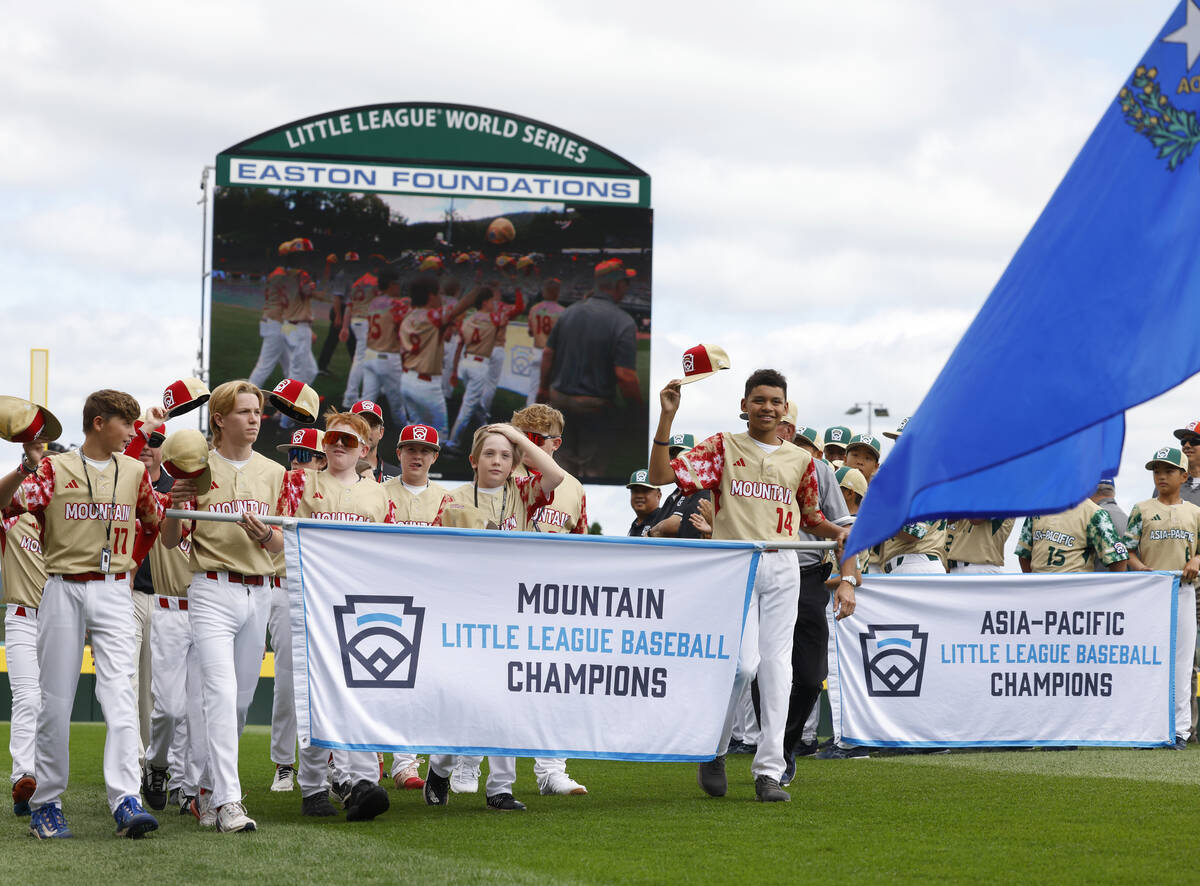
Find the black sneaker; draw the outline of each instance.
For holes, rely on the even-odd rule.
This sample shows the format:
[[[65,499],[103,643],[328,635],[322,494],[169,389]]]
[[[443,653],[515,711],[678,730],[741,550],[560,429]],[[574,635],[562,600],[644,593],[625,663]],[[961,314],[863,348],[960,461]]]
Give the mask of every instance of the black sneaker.
[[[386,789],[377,783],[373,783],[367,780],[360,780],[352,790],[347,809],[346,821],[368,821],[388,810],[390,803]]]
[[[142,794],[150,808],[157,811],[163,810],[167,802],[167,786],[169,778],[168,769],[151,766],[143,776],[142,785]]]
[[[501,793],[486,797],[486,804],[489,809],[500,811],[525,811],[527,807],[522,802],[515,800],[511,793]]]
[[[794,754],[795,757],[813,757],[818,753],[819,745],[815,739],[807,742],[802,741],[797,745]]]
[[[329,793],[330,797],[345,807],[348,803],[352,792],[352,784],[348,781],[337,783],[330,784]]]
[[[179,812],[180,816],[193,815],[192,806],[196,801],[195,795],[183,795],[180,800],[180,808]]]
[[[780,783],[770,776],[762,775],[755,778],[755,787],[756,799],[761,802],[787,802],[791,799],[790,795],[780,787]]]
[[[167,804],[173,806],[179,806],[180,804],[181,793],[182,793],[180,788],[172,788],[168,793]]]
[[[794,778],[796,770],[796,762],[794,754],[785,754],[785,770],[779,782],[781,786],[786,786],[790,784]]]
[[[437,775],[430,765],[428,770],[423,791],[424,798],[427,805],[436,806],[446,806],[448,802],[450,786],[450,780],[448,776]]]
[[[323,790],[302,798],[302,816],[325,817],[337,815],[337,811],[330,801],[327,792]]]
[[[699,786],[709,795],[713,797],[720,797],[725,795],[727,790],[727,781],[725,767],[725,755],[719,755],[711,760],[702,762],[698,765],[697,779]]]

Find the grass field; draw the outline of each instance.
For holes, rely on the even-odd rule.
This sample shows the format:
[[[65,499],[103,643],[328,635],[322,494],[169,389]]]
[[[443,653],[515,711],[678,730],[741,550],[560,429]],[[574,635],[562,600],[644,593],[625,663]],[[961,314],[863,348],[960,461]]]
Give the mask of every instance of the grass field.
[[[248,377],[258,357],[261,341],[258,331],[260,311],[214,300],[212,304],[212,327],[213,344],[210,357],[212,385],[231,379]],[[614,430],[608,463],[613,482],[623,485],[633,471],[646,466],[646,433],[643,427],[637,433]],[[312,385],[323,399],[323,407],[340,406],[350,367],[345,345],[339,344],[329,364],[330,375],[318,377]],[[443,455],[430,473],[436,479],[469,480],[470,470],[466,460]],[[275,421],[264,422],[256,449],[276,459],[275,445],[290,440],[290,431],[282,431]],[[497,391],[492,410],[493,416],[505,419],[525,405],[524,397],[502,388]],[[644,401],[648,402],[649,390],[650,340],[638,340],[638,371]],[[395,445],[399,432],[389,419],[387,432],[379,449],[387,461],[394,462]],[[313,356],[318,356],[329,326],[328,319],[314,320],[313,329],[317,336]],[[463,394],[461,384],[447,404],[451,426]],[[276,368],[265,384],[269,391],[283,377]]]
[[[194,819],[166,810],[159,831],[141,842],[115,839],[100,774],[103,726],[77,723],[72,732],[72,783],[63,805],[76,839],[43,844],[25,836],[28,819],[3,818],[0,881],[23,884],[165,882],[266,884],[345,883],[647,883],[726,882],[741,884],[799,883],[1119,882],[1191,881],[1194,851],[1190,844],[1191,814],[1199,809],[1200,751],[1083,750],[1072,752],[1014,751],[836,761],[801,760],[789,805],[754,803],[748,756],[729,757],[730,795],[711,800],[697,789],[693,765],[572,761],[569,771],[592,792],[584,797],[537,797],[529,760],[519,761],[517,793],[531,808],[524,815],[486,812],[481,795],[453,795],[447,809],[425,808],[419,792],[391,792],[392,810],[372,823],[301,819],[299,794],[270,794],[266,728],[250,727],[242,742],[242,776],[248,809],[261,828],[254,835],[201,832]],[[7,744],[7,724],[0,724],[0,738]]]

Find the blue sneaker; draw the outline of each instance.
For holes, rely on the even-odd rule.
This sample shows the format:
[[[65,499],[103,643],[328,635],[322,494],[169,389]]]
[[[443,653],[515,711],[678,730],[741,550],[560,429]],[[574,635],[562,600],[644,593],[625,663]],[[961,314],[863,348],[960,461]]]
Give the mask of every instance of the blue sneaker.
[[[136,839],[158,828],[158,821],[143,809],[137,797],[129,796],[124,799],[113,813],[117,826],[116,835]]]
[[[47,804],[31,812],[30,835],[42,839],[58,839],[73,838],[73,833],[69,828],[59,806],[55,804]]]
[[[28,800],[13,803],[13,811],[14,815],[19,817],[30,816],[32,811]]]
[[[796,771],[796,758],[794,754],[785,754],[785,769],[783,774],[779,781],[780,787],[786,787],[793,781]]]

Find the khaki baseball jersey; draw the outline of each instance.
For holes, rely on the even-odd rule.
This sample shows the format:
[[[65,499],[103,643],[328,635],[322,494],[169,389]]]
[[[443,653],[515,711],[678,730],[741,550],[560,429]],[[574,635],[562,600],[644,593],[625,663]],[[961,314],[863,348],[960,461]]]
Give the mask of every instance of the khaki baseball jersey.
[[[511,305],[501,302],[491,314],[492,321],[497,329],[495,347],[504,347],[506,344],[507,330],[510,320],[521,313],[524,309],[524,298],[521,288],[516,288],[515,293],[515,303]]]
[[[239,514],[250,513],[260,517],[276,514],[274,505],[278,502],[285,472],[282,466],[255,451],[246,465],[239,469],[214,450],[208,458],[213,480],[211,490],[196,498],[196,510],[216,513]],[[275,574],[275,565],[271,554],[246,534],[239,524],[213,521],[194,521],[191,530],[192,546],[190,562],[192,572],[231,571],[248,575],[269,576]]]
[[[454,503],[475,507],[483,513],[484,517],[505,531],[529,531],[530,521],[539,508],[553,502],[555,495],[546,496],[542,490],[540,473],[534,471],[525,476],[510,476],[502,487],[494,493],[478,492],[473,483],[464,484],[453,491],[449,497]]]
[[[306,271],[294,269],[286,269],[282,275],[270,277],[267,283],[283,290],[286,305],[283,312],[283,321],[290,323],[311,323],[312,319],[311,302],[316,292],[316,287],[311,277]]]
[[[155,532],[165,506],[152,488],[144,465],[140,460],[118,453],[113,455],[102,472],[85,463],[80,451],[43,459],[36,474],[22,481],[11,505],[3,512],[6,517],[27,511],[37,516],[42,526],[42,543],[48,575],[100,572],[102,551],[107,543],[111,550],[109,573],[124,573],[136,569],[133,553],[138,531],[137,521],[141,520],[146,532]]]
[[[176,548],[167,548],[157,539],[148,554],[151,573],[151,580],[156,594],[163,596],[186,597],[193,574],[190,562],[191,541],[190,536],[182,539]]]
[[[346,486],[327,472],[310,469],[297,469],[286,473],[275,511],[283,516],[357,522],[394,522],[392,515],[394,507],[380,484],[360,477],[356,483]]]
[[[1017,557],[1030,559],[1032,572],[1051,573],[1090,572],[1089,562],[1094,553],[1107,565],[1129,559],[1125,546],[1119,539],[1109,514],[1090,499],[1086,499],[1075,507],[1057,514],[1025,518],[1016,550]]]
[[[351,319],[362,319],[367,317],[369,304],[378,294],[378,280],[376,276],[370,273],[365,273],[352,284],[348,297]]]
[[[588,524],[586,510],[586,497],[582,484],[573,476],[565,472],[564,479],[554,491],[553,504],[540,507],[531,519],[531,527],[534,531],[569,534],[588,534]],[[528,474],[528,468],[522,464],[515,473]]]
[[[1197,554],[1197,539],[1200,534],[1200,507],[1185,501],[1172,505],[1161,504],[1156,498],[1135,504],[1130,514],[1126,538],[1127,546],[1137,552],[1140,559],[1151,569],[1168,571],[1181,570],[1191,558]]]
[[[401,477],[393,477],[384,482],[381,487],[394,506],[395,522],[402,525],[415,525],[424,526],[437,525],[437,518],[445,502],[452,501],[449,493],[437,483],[429,482],[423,491],[417,494],[410,492],[404,485]]]
[[[367,347],[380,353],[400,353],[402,349],[397,331],[407,310],[402,300],[393,299],[387,296],[379,295],[370,302],[367,312],[368,325]]]
[[[713,539],[781,540],[794,538],[797,530],[814,528],[826,520],[819,506],[818,484],[810,455],[792,443],[783,442],[768,453],[745,432],[735,434],[724,432],[706,439],[671,462],[678,488],[686,495],[705,488],[713,491],[714,516]]]
[[[443,321],[443,311],[438,308],[414,308],[404,317],[400,327],[400,340],[404,350],[403,365],[405,370],[431,376],[441,374],[444,354],[441,332]]]
[[[496,344],[497,325],[492,321],[492,315],[482,311],[476,311],[465,318],[462,324],[463,352],[469,355],[485,359],[489,359]]]
[[[39,605],[47,577],[41,543],[41,529],[36,518],[26,512],[0,521],[0,577],[3,583],[3,603],[25,606],[36,609]]]
[[[1015,521],[1011,518],[986,520],[976,526],[968,519],[961,519],[948,524],[947,533],[947,558],[958,563],[982,564],[1004,566],[1004,546],[1012,530]]]
[[[902,531],[912,538],[899,534],[884,541],[881,547],[881,562],[885,568],[889,561],[898,556],[910,554],[922,555],[927,554],[936,556],[944,562],[945,553],[944,548],[946,536],[944,528],[944,521],[916,521],[903,525]]]
[[[286,270],[281,266],[274,269],[267,278],[264,290],[264,302],[263,319],[282,322],[285,310],[288,303],[287,295]]]
[[[529,324],[535,347],[543,348],[549,335],[561,314],[565,309],[557,302],[543,300],[532,307],[528,314]]]

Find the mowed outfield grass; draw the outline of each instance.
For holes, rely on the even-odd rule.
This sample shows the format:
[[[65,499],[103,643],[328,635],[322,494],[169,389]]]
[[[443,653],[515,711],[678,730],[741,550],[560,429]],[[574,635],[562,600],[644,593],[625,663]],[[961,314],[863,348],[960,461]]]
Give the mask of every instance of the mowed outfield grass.
[[[143,841],[117,840],[105,801],[101,773],[102,725],[76,724],[72,733],[72,782],[63,807],[77,838],[42,844],[26,836],[27,820],[3,815],[0,881],[27,884],[163,882],[260,884],[347,883],[737,883],[947,883],[978,882],[1130,883],[1190,881],[1196,866],[1192,834],[1200,804],[1200,751],[1085,750],[1070,752],[1017,751],[835,761],[801,760],[790,804],[756,804],[747,756],[730,757],[730,795],[709,799],[696,788],[694,765],[572,761],[569,771],[592,792],[584,797],[537,797],[529,760],[519,761],[517,795],[530,805],[526,814],[485,811],[482,795],[454,795],[447,809],[427,809],[419,792],[391,792],[392,810],[370,824],[300,818],[300,794],[270,794],[266,728],[251,727],[243,738],[241,771],[247,806],[261,828],[256,834],[202,833],[195,820],[170,809],[160,815],[161,829]],[[0,724],[0,737],[7,743],[7,724]]]

